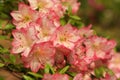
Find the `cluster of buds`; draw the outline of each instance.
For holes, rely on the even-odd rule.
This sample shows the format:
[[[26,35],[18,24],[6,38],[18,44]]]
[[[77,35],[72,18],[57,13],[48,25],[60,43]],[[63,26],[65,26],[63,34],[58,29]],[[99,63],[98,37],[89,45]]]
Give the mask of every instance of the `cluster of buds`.
[[[21,58],[25,67],[30,68],[32,72],[37,72],[41,69],[44,69],[46,64],[48,64],[55,68],[57,73],[57,70],[66,66],[66,65],[70,65],[69,71],[72,72],[76,72],[77,74],[74,78],[73,80],[93,80],[92,79],[88,79],[86,78],[90,78],[89,73],[93,74],[92,73],[92,71],[98,66],[106,64],[109,59],[111,59],[112,56],[114,52],[114,47],[116,46],[116,42],[113,40],[109,40],[105,38],[97,36],[91,28],[91,25],[84,27],[83,27],[79,29],[74,26],[70,24],[62,25],[60,23],[60,18],[64,16],[64,14],[68,8],[69,7],[71,7],[72,13],[74,14],[78,11],[80,4],[77,0],[28,0],[30,6],[23,3],[19,3],[18,10],[19,11],[15,11],[11,12],[11,16],[13,17],[13,23],[16,27],[16,29],[12,32],[14,39],[12,43],[12,48],[11,53],[16,54],[20,53],[21,54]],[[69,80],[69,76],[66,74],[62,74],[56,73],[54,74],[45,74],[43,80]],[[101,63],[96,63],[99,62]]]

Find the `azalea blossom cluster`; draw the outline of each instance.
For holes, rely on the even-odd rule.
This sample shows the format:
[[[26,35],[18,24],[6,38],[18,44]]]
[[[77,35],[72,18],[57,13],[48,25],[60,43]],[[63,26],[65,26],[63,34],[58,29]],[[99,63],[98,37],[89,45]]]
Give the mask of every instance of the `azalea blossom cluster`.
[[[60,18],[64,16],[64,14],[68,8],[68,7],[72,6],[71,9],[73,14],[74,14],[78,11],[80,4],[77,0],[28,0],[30,6],[23,3],[19,3],[18,10],[19,11],[15,11],[11,12],[11,16],[13,17],[13,23],[16,27],[16,29],[12,32],[14,39],[12,43],[12,48],[11,53],[16,54],[20,53],[21,54],[21,58],[25,67],[30,68],[33,72],[37,72],[41,69],[44,69],[46,64],[48,64],[52,66],[57,70],[64,67],[68,64],[70,65],[69,71],[72,72],[76,72],[77,74],[74,78],[73,80],[92,80],[91,76],[90,78],[90,72],[92,75],[92,71],[98,66],[106,64],[108,61],[112,56],[114,52],[114,47],[116,46],[116,42],[113,40],[109,40],[105,38],[97,36],[93,30],[91,29],[91,25],[84,27],[83,27],[79,29],[69,23],[63,26],[60,23]],[[45,74],[43,78],[43,80],[69,80],[69,76],[66,74],[62,74],[57,73],[53,74]],[[106,74],[105,77],[107,79],[100,79],[103,80],[107,80],[112,77],[108,77],[111,75]]]

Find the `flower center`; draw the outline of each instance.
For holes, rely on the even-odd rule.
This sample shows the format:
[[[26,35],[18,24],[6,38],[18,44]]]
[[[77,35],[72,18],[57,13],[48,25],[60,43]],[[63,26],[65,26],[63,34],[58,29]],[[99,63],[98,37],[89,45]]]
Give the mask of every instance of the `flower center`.
[[[44,7],[48,4],[47,3],[42,1],[43,2],[39,2],[38,5],[38,9],[42,8],[46,8]]]
[[[67,40],[66,36],[61,36],[60,39],[61,42],[66,41],[67,41]]]
[[[30,21],[31,17],[27,15],[24,17],[24,22],[26,22]]]

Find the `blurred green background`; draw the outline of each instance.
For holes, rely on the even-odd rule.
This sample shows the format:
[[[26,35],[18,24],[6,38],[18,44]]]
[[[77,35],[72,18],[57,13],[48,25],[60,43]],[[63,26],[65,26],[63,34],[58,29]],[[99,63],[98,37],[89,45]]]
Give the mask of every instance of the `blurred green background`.
[[[117,46],[117,50],[120,51],[120,29],[119,31],[120,27],[120,0],[78,0],[82,3],[81,4],[78,14],[81,18],[83,23],[85,23],[85,25],[93,24],[91,25],[93,25],[93,29],[95,30],[98,35],[106,37],[111,39],[115,39],[116,40],[118,44]],[[27,0],[0,0],[0,28],[1,30],[3,26],[4,28],[7,24],[11,24],[11,19],[12,19],[10,15],[10,12],[17,9],[18,4],[19,2],[23,2],[28,3]],[[0,34],[2,34],[1,32],[0,30]]]
[[[93,29],[97,32],[98,35],[106,37],[111,39],[115,39],[116,40],[118,44],[117,45],[117,50],[120,51],[120,0],[79,0],[81,3],[80,9],[78,15],[83,19],[82,21],[86,24],[91,24],[93,25]]]

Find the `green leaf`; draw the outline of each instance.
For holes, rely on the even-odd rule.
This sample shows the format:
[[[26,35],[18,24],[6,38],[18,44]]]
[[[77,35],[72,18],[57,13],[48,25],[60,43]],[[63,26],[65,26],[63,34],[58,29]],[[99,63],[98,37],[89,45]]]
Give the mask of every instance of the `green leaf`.
[[[5,40],[3,39],[8,39],[8,37],[6,36],[0,35],[0,39]]]
[[[13,29],[15,27],[13,25],[9,23],[9,24],[6,25],[4,29],[7,30]]]
[[[69,66],[64,67],[63,69],[61,69],[59,73],[62,74],[64,74],[69,68]]]
[[[76,76],[77,73],[71,72],[66,72],[67,74],[73,77]]]
[[[106,68],[108,69],[105,69],[106,72],[112,76],[114,75],[114,72],[110,69]]]
[[[0,64],[0,69],[2,66],[3,68],[5,64],[1,63]]]
[[[103,73],[104,74],[106,68],[102,66],[103,67],[100,67],[94,70],[95,76],[98,78],[103,77]]]
[[[46,63],[44,71],[45,73],[49,73],[50,71],[49,65],[47,64]]]
[[[26,80],[36,80],[34,79],[29,76],[23,75],[23,79]]]
[[[68,6],[68,10],[67,14],[72,15],[72,7],[70,6]]]
[[[41,74],[30,72],[27,73],[37,78],[43,78],[43,76]]]
[[[10,61],[14,64],[16,62],[16,58],[15,55],[11,54],[10,55]]]
[[[82,19],[78,16],[74,15],[70,15],[70,18],[77,20],[81,20]]]
[[[50,71],[53,75],[55,73],[54,70],[51,65],[47,64],[45,66],[44,72],[46,73],[50,73]]]
[[[0,52],[1,54],[5,54],[9,53],[9,50],[5,48],[1,47],[0,48]]]
[[[75,25],[78,29],[84,26],[84,24],[82,22],[78,21],[76,21]]]
[[[66,23],[67,25],[67,23],[64,17],[62,18],[60,18],[60,22],[63,27]]]
[[[94,72],[96,77],[98,78],[103,77],[103,73],[105,72],[105,67],[100,67],[94,70]]]
[[[49,66],[50,70],[53,75],[55,73],[54,69],[50,64]]]

